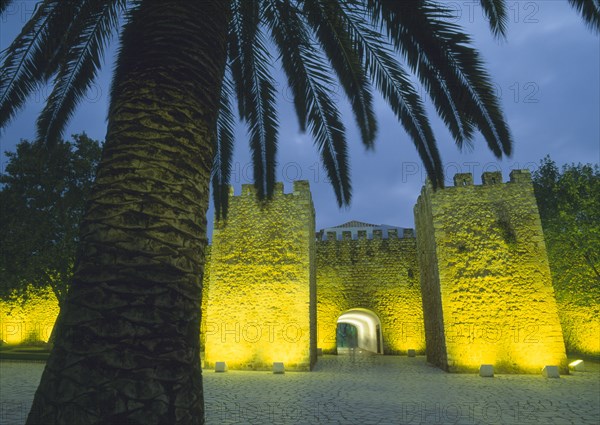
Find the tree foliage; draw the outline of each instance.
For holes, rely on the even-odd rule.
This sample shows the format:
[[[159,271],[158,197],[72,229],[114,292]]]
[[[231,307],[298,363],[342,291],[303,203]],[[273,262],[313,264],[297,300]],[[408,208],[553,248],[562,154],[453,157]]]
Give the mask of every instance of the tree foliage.
[[[540,166],[533,174],[534,187],[543,227],[554,285],[559,299],[581,303],[596,302],[600,297],[600,166],[590,164],[576,164],[564,165],[561,169],[547,156],[541,161]]]
[[[0,226],[0,296],[8,294],[12,289],[23,290],[29,283],[38,286],[51,285],[61,301],[71,277],[78,235],[78,228],[93,181],[96,167],[99,161],[101,148],[99,142],[91,139],[85,134],[71,136],[73,141],[62,141],[50,147],[41,142],[20,141],[15,152],[6,152],[8,162],[4,173],[0,175],[0,211],[1,215]]]

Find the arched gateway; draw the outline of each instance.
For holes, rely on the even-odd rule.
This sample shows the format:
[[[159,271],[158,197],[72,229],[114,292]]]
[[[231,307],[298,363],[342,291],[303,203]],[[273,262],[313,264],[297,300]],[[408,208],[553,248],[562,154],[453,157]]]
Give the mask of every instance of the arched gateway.
[[[367,309],[357,308],[345,312],[338,318],[337,323],[336,341],[338,354],[343,353],[352,348],[356,348],[374,353],[383,353],[383,348],[381,328],[381,322],[375,313]]]

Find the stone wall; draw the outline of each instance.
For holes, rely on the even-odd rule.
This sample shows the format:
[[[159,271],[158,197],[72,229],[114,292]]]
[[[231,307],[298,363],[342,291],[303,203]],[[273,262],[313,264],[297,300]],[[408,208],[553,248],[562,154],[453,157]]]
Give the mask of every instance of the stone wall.
[[[212,367],[218,361],[225,361],[229,368],[246,369],[270,369],[273,362],[284,362],[286,369],[309,370],[316,359],[316,350],[314,337],[316,324],[315,309],[311,309],[310,302],[315,297],[314,236],[314,211],[308,182],[294,182],[294,193],[284,194],[282,184],[277,184],[273,198],[270,202],[262,203],[257,200],[253,185],[243,185],[241,196],[230,195],[229,218],[225,221],[215,222],[210,262],[205,324],[205,367]]]
[[[50,336],[59,312],[58,301],[51,287],[34,287],[30,285],[23,294],[13,292],[8,298],[0,301],[0,341],[10,345],[14,345],[47,342]]]
[[[502,184],[501,173],[483,173],[483,185],[474,186],[471,174],[455,175],[455,187],[434,191],[428,184],[423,190],[415,207],[415,219],[419,241],[418,256],[421,269],[425,322],[431,326],[427,340],[427,354],[431,362],[449,371],[464,371],[475,370],[482,364],[493,364],[498,372],[519,372],[538,373],[544,365],[559,365],[565,372],[566,362],[565,350],[538,211],[528,170],[516,170],[511,173],[510,183]],[[437,327],[443,322],[443,331]]]
[[[401,354],[411,348],[424,353],[425,346],[423,326],[423,314],[421,302],[418,269],[415,250],[415,237],[399,238],[395,232],[386,239],[376,233],[372,239],[366,239],[366,232],[359,233],[357,240],[352,240],[349,232],[344,232],[342,240],[336,240],[334,234],[329,235],[329,240],[317,242],[317,302],[318,346],[326,353],[334,353],[336,349],[336,329],[339,316],[349,310],[358,308],[372,311],[380,319],[384,354]]]
[[[592,305],[582,305],[576,302],[571,302],[558,300],[559,317],[563,331],[563,335],[567,352],[599,357],[600,355],[600,308],[598,304]]]

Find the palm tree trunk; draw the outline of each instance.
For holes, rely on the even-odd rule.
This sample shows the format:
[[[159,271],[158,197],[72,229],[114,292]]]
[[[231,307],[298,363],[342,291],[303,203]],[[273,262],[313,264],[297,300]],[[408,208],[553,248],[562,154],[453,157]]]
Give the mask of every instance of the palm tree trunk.
[[[222,0],[146,1],[134,12],[124,32],[113,84],[106,142],[96,181],[82,226],[73,284],[69,292],[54,347],[46,366],[28,418],[27,424],[204,424],[204,412],[199,350],[202,275],[206,242],[206,216],[213,151],[211,142],[226,58],[226,43],[229,3]]]

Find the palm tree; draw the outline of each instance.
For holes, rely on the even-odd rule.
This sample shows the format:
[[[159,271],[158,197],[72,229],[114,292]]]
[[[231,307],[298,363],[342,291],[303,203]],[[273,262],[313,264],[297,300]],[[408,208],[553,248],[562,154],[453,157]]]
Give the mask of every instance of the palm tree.
[[[106,140],[98,174],[82,225],[73,283],[61,314],[61,324],[28,418],[28,424],[155,423],[203,423],[203,399],[199,352],[200,297],[206,238],[206,216],[211,178],[218,215],[226,214],[234,120],[232,99],[236,98],[240,117],[248,124],[257,194],[269,198],[274,186],[277,128],[273,56],[278,55],[286,75],[301,129],[310,129],[341,206],[351,200],[344,125],[327,89],[338,81],[349,100],[365,146],[372,146],[377,130],[372,104],[372,87],[380,91],[413,141],[434,186],[443,185],[441,158],[421,100],[409,77],[416,74],[459,146],[470,143],[477,129],[498,157],[511,152],[511,137],[483,64],[462,28],[448,21],[448,11],[433,1],[361,0],[44,0],[8,49],[1,53],[0,96],[0,128],[6,125],[37,86],[53,78],[53,90],[37,122],[38,136],[51,144],[60,136],[71,114],[96,76],[104,49],[115,33],[120,32],[120,46],[113,76]],[[494,33],[501,37],[505,31],[506,16],[504,0],[480,0]],[[570,0],[597,32],[600,20],[596,0]],[[7,11],[12,0],[0,2],[0,13]]]

